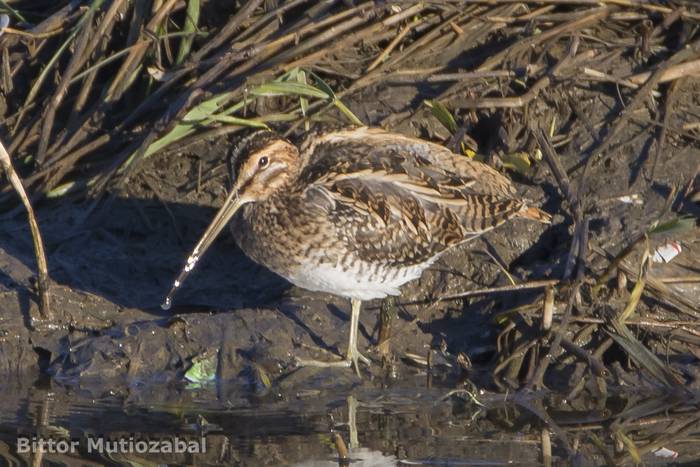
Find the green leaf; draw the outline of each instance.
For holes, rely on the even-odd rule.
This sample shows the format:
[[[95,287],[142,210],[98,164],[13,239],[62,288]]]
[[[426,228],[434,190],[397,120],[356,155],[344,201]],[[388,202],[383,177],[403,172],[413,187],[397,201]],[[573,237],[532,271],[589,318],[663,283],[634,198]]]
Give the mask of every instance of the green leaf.
[[[641,297],[646,284],[646,281],[644,277],[639,277],[630,295],[629,301],[625,308],[620,314],[618,319],[624,322],[632,316],[635,311]]]
[[[291,69],[286,73],[285,73],[276,79],[275,81],[283,81],[302,82],[300,81],[299,80],[299,75],[300,69],[299,67],[295,67]]]
[[[203,125],[208,117],[210,117],[218,110],[220,103],[230,96],[230,93],[224,93],[215,96],[201,103],[190,110],[184,117],[181,122],[174,127],[169,133],[153,142],[146,150],[144,154],[144,158],[148,157],[171,144],[195,132],[198,126]],[[125,163],[123,169],[131,164],[138,152],[134,152]]]
[[[632,439],[627,436],[620,428],[615,433],[619,440],[624,444],[628,451],[635,465],[641,465],[641,457],[637,448],[635,444]]]
[[[647,233],[651,235],[662,234],[666,234],[674,232],[679,232],[693,229],[695,226],[695,219],[689,216],[681,216],[659,224],[651,228]]]
[[[332,99],[338,99],[334,92],[332,88],[321,78],[316,74],[310,71],[309,70],[309,75],[313,78],[317,88],[325,93]]]
[[[272,114],[255,119],[248,119],[230,115],[243,109],[247,104],[247,95],[240,101],[221,111],[220,107],[223,102],[230,98],[232,93],[224,93],[213,97],[192,108],[176,126],[167,134],[153,142],[145,151],[144,158],[150,156],[171,144],[195,132],[199,128],[215,122],[223,122],[237,125],[261,128],[268,128],[264,121],[288,121],[299,118],[291,113]],[[260,97],[283,96],[300,96],[302,115],[307,116],[308,104],[305,97],[313,97],[327,100],[331,99],[333,104],[353,123],[360,126],[364,123],[352,113],[335,95],[328,85],[312,73],[294,68],[273,81],[261,84],[249,91],[248,95]],[[306,74],[313,76],[315,80],[321,89],[304,82],[286,81],[291,79],[298,80],[306,80]],[[122,167],[121,171],[132,163],[138,153],[134,152]]]
[[[333,103],[339,110],[342,113],[354,124],[360,126],[364,126],[364,124],[336,95],[332,88],[321,78],[313,72],[308,72],[310,76],[312,76],[317,87],[328,95],[332,99]]]
[[[73,189],[76,184],[76,181],[71,181],[60,185],[49,191],[45,196],[50,199],[54,198],[58,198],[63,196],[68,193]]]
[[[426,105],[430,108],[432,113],[445,128],[453,135],[457,130],[457,125],[455,119],[451,113],[443,104],[438,101],[425,101]]]
[[[191,383],[194,383],[193,386],[198,387],[215,381],[218,361],[218,351],[214,351],[212,352],[206,352],[192,359],[192,364],[185,374],[185,379]]]
[[[341,100],[335,99],[333,102],[336,107],[353,123],[359,126],[364,126],[364,123],[356,116],[345,105]]]
[[[287,113],[275,113],[267,114],[257,119],[264,122],[285,122],[297,120],[300,116],[292,112]]]
[[[510,169],[522,174],[527,173],[531,166],[529,155],[525,152],[514,152],[516,153],[507,154],[502,157],[503,166]]]
[[[191,109],[183,118],[182,122],[200,121],[212,115],[218,110],[221,103],[223,101],[230,96],[230,93],[224,93],[215,96],[199,104]]]

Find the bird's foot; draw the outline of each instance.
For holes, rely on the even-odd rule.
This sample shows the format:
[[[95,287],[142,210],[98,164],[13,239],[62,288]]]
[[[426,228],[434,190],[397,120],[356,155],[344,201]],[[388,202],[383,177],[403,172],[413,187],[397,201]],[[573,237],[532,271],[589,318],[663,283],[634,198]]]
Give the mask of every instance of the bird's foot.
[[[299,367],[312,367],[331,368],[335,367],[346,368],[353,368],[358,376],[360,375],[359,368],[359,361],[361,361],[368,366],[371,366],[371,361],[356,349],[350,348],[345,359],[338,361],[327,361],[311,360],[296,358],[296,362]]]
[[[349,349],[348,354],[346,357],[346,361],[352,363],[356,368],[358,365],[358,360],[369,366],[371,365],[371,361],[357,350],[357,348]]]

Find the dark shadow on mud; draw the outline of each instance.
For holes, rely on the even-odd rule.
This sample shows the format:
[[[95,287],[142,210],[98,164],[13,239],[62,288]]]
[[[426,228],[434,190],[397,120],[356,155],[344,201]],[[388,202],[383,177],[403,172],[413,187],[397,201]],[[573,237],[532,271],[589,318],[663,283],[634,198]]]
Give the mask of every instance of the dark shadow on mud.
[[[278,308],[281,313],[282,313],[307,333],[315,345],[325,350],[339,354],[341,350],[336,347],[327,345],[322,336],[317,333],[307,325],[299,315],[298,310],[298,306],[291,304],[281,304]],[[329,305],[328,309],[338,310],[337,308]],[[342,315],[342,319],[347,321],[346,315]]]
[[[38,211],[40,227],[45,240],[51,279],[57,283],[103,297],[122,307],[140,308],[160,313],[159,306],[190,251],[214,214],[215,208],[179,203],[168,203],[156,200],[116,198],[101,204],[83,224],[79,222],[86,205],[61,202],[44,204]],[[248,259],[236,246],[231,234],[227,230],[220,237],[176,296],[174,303],[178,307],[236,308],[262,306],[278,299],[290,285],[285,280]],[[3,221],[0,239],[6,253],[20,260],[30,271],[35,269],[32,245],[23,215]],[[21,280],[8,271],[0,277],[0,284],[10,288],[22,287]]]
[[[520,268],[528,269],[537,276],[535,278],[546,277],[560,277],[563,271],[565,262],[568,252],[571,236],[568,222],[562,222],[548,227],[537,240],[527,249],[521,252],[511,264],[512,270],[516,271]]]

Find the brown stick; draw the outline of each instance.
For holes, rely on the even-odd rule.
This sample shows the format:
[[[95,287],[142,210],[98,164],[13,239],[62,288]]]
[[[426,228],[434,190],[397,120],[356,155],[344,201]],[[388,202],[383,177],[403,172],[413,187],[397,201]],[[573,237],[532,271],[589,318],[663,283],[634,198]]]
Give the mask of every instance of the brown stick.
[[[589,365],[589,366],[593,371],[596,376],[607,376],[610,374],[602,362],[602,361],[590,353],[580,347],[565,337],[562,336],[561,345],[565,350],[573,354],[581,360]]]
[[[696,76],[700,75],[700,59],[696,59],[668,67],[661,75],[659,79],[659,83],[664,83],[688,76]],[[627,80],[637,85],[642,86],[651,77],[652,73],[651,71],[647,71],[627,77]]]
[[[603,4],[627,7],[634,7],[656,12],[667,14],[672,13],[674,10],[666,6],[651,4],[644,0],[498,0],[502,3],[529,3],[553,5],[598,5]],[[700,15],[682,10],[681,16],[685,18],[698,19]],[[485,3],[492,4],[495,0],[471,0],[471,3]]]
[[[457,299],[477,295],[482,295],[505,292],[509,292],[521,290],[550,287],[559,284],[559,280],[540,280],[538,281],[533,281],[526,283],[475,290],[463,292],[455,294],[437,297],[438,301]]]
[[[40,301],[40,310],[42,317],[46,320],[50,320],[52,316],[50,308],[49,293],[49,281],[48,268],[43,243],[37,221],[32,207],[28,197],[23,187],[21,180],[15,171],[9,155],[5,149],[4,145],[0,141],[0,163],[5,171],[10,182],[20,198],[27,212],[30,228],[32,235],[38,268],[38,285]]]
[[[369,66],[365,72],[370,72],[382,63],[400,43],[406,35],[410,32],[414,25],[418,23],[418,21],[414,21],[414,22],[404,26],[396,36],[386,48],[382,52]]]
[[[677,90],[683,80],[674,81],[669,87],[667,92],[663,110],[663,116],[662,125],[660,129],[655,153],[650,176],[651,180],[654,180],[657,167],[659,160],[663,157],[666,144],[666,137],[671,115],[678,95]],[[697,61],[700,65],[700,60]]]
[[[129,55],[124,61],[122,65],[106,94],[105,102],[114,102],[118,100],[131,84],[130,77],[142,61],[143,57],[146,53],[147,47],[141,48],[134,48]],[[176,0],[166,0],[161,6],[145,27],[144,31],[154,31],[166,20],[167,16],[176,4]],[[146,33],[142,31],[143,43],[147,46],[153,43],[149,40],[145,39]]]
[[[651,76],[652,72],[648,71],[626,77],[620,78],[606,74],[597,70],[585,67],[582,71],[586,76],[605,81],[611,81],[624,86],[635,89],[644,84]],[[692,60],[669,67],[662,73],[658,80],[658,83],[664,83],[688,76],[700,76],[700,59],[696,60]]]

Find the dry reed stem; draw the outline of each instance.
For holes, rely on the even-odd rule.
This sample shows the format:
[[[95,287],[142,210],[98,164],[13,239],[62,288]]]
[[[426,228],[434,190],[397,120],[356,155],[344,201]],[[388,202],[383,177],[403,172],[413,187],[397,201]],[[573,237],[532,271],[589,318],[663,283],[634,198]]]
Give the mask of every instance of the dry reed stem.
[[[619,78],[589,67],[583,67],[582,71],[586,76],[603,81],[613,82],[629,88],[636,89],[647,81],[651,75],[650,71],[640,73],[626,77]],[[690,76],[700,76],[700,59],[697,59],[671,66],[664,71],[659,78],[658,83],[660,84]]]
[[[50,306],[49,291],[49,279],[48,268],[42,239],[36,218],[28,196],[25,191],[20,178],[14,169],[11,159],[1,141],[0,143],[0,162],[11,184],[20,198],[27,212],[29,224],[34,246],[38,269],[38,287],[40,302],[40,312],[44,320],[50,321],[52,317]]]

